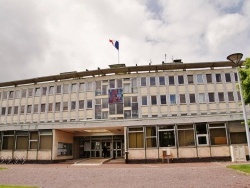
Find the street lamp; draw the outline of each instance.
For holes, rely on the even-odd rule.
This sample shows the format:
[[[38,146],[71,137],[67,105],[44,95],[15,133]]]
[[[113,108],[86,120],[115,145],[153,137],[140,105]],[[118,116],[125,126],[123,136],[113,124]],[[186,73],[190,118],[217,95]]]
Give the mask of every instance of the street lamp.
[[[250,142],[249,129],[247,120],[247,116],[245,107],[245,103],[243,98],[241,82],[239,74],[238,66],[240,66],[240,62],[243,56],[243,54],[241,53],[234,53],[236,54],[232,54],[227,57],[228,60],[234,63],[234,65],[236,65],[237,74],[239,85],[240,95],[242,104],[243,114],[244,121],[245,125],[247,140],[248,148],[249,158],[250,156]]]

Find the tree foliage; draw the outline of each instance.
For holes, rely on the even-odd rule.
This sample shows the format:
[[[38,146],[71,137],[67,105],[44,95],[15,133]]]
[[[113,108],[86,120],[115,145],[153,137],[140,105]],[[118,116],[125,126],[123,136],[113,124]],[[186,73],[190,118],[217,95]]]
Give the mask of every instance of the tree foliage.
[[[246,59],[244,63],[244,67],[239,70],[241,82],[241,84],[243,92],[243,96],[245,103],[246,104],[250,104],[250,58],[246,58]]]

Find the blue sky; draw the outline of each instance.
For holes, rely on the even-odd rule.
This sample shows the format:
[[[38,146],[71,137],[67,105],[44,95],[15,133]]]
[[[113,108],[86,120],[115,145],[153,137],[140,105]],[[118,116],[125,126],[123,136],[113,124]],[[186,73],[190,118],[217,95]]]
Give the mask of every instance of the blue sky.
[[[58,74],[62,72],[92,70],[99,68],[108,68],[108,65],[118,63],[118,51],[110,44],[109,39],[120,40],[120,63],[124,63],[128,66],[149,64],[150,60],[154,64],[161,64],[165,59],[169,63],[174,59],[181,59],[185,63],[195,62],[224,61],[229,54],[237,52],[243,53],[245,58],[250,56],[250,0],[244,0],[167,0],[83,0],[45,0],[41,1],[29,0],[0,0],[0,57],[1,67],[0,72],[1,82]]]

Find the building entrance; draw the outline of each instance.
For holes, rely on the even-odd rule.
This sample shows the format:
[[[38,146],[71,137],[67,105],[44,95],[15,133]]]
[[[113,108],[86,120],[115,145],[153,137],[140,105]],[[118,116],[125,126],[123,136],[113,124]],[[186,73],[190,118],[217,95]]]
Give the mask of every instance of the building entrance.
[[[106,149],[106,153],[105,157],[110,158],[116,158],[123,157],[124,149],[124,144],[123,135],[119,136],[104,136],[80,137],[76,139],[79,140],[79,157],[82,158],[100,158],[104,157],[104,146]]]

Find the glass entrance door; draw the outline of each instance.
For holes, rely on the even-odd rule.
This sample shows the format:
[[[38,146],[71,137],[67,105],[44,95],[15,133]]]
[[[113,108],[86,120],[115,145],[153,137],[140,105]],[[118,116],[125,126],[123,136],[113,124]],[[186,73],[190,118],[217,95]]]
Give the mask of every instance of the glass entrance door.
[[[113,144],[113,158],[122,157],[122,150],[123,152],[122,148],[123,150],[122,146],[122,142],[120,141],[114,141]]]

